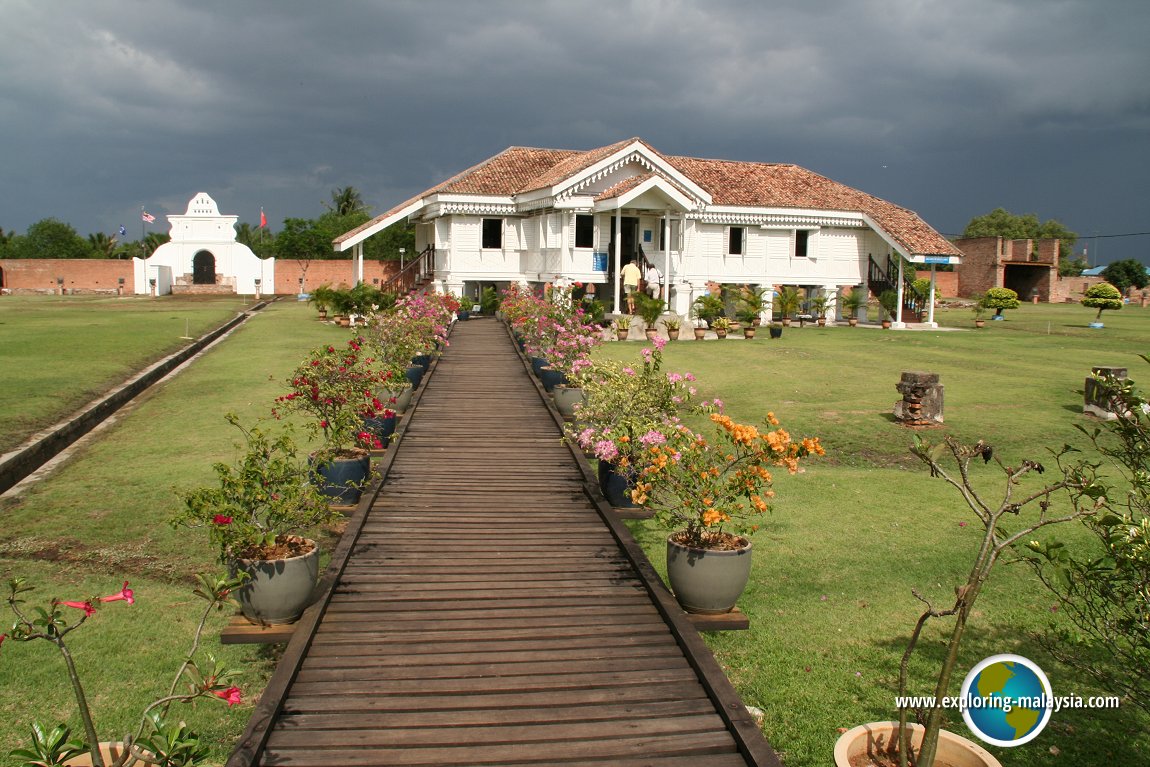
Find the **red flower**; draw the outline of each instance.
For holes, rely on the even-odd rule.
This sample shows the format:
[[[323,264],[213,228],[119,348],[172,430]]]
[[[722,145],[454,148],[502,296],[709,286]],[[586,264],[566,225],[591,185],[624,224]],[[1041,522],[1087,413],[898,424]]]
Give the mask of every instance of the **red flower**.
[[[213,518],[213,524],[220,525],[222,526],[231,524],[234,519],[230,516],[220,514],[216,514]]]
[[[0,645],[1,647],[8,635],[6,633],[4,634],[0,634]]]
[[[134,604],[134,591],[128,588],[128,582],[125,581],[120,593],[100,598],[100,602],[126,601],[129,604]]]
[[[82,609],[84,612],[86,617],[90,616],[95,613],[95,609],[91,603],[87,601],[82,602],[76,601],[65,601],[60,604],[77,609]]]
[[[212,690],[211,693],[222,699],[230,706],[238,704],[241,702],[241,691],[237,686],[233,686],[225,690],[221,691]]]

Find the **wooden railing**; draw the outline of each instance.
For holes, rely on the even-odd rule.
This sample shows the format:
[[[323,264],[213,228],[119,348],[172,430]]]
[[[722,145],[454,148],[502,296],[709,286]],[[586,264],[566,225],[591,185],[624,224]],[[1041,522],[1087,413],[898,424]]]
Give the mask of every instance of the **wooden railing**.
[[[434,272],[434,264],[435,250],[434,245],[428,245],[425,249],[404,265],[398,273],[389,278],[385,284],[380,287],[383,292],[390,292],[399,295],[406,295],[426,284],[431,279]]]
[[[869,262],[868,275],[868,290],[877,297],[887,290],[897,291],[897,268],[889,255],[885,269],[876,262],[873,257],[868,257]],[[910,312],[913,317],[913,321],[917,321],[920,313],[926,309],[927,298],[920,297],[913,287],[913,281],[903,276],[903,313]]]

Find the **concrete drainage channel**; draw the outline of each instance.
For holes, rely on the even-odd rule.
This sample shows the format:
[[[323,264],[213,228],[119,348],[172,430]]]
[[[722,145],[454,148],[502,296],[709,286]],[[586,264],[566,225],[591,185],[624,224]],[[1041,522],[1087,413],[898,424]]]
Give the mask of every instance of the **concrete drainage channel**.
[[[18,448],[0,457],[0,494],[4,494],[50,462],[86,435],[105,422],[131,401],[196,356],[243,324],[256,312],[267,306],[267,302],[260,302],[182,349],[157,362],[113,389],[102,398],[91,403],[69,419],[38,433]]]

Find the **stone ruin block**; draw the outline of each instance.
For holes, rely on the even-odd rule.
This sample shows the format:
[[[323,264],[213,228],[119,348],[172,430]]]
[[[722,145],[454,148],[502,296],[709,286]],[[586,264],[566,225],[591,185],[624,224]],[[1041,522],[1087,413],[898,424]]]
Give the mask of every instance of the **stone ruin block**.
[[[896,388],[902,395],[902,399],[894,404],[893,412],[896,419],[904,425],[914,427],[935,426],[943,423],[943,387],[939,382],[939,374],[914,371],[904,371]]]
[[[1091,415],[1106,420],[1116,420],[1118,406],[1114,401],[1108,381],[1123,381],[1127,379],[1127,368],[1110,366],[1092,366],[1092,375],[1085,379],[1083,413]]]

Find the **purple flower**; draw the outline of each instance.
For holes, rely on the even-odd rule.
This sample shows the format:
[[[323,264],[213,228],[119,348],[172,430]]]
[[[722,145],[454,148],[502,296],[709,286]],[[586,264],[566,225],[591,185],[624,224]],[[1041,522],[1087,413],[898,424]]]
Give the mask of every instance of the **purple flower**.
[[[656,430],[651,430],[639,438],[640,443],[646,446],[661,444],[666,443],[666,437],[660,432]]]

